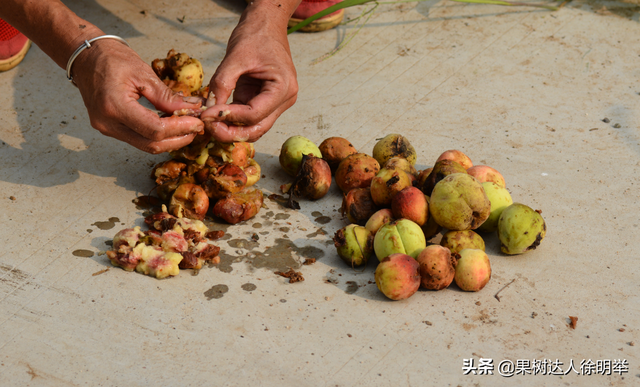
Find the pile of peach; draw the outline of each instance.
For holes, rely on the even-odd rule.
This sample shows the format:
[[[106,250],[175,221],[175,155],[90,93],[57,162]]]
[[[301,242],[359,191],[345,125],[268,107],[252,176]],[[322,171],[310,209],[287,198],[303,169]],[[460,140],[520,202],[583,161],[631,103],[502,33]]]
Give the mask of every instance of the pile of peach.
[[[501,251],[506,254],[520,254],[536,248],[546,234],[546,225],[540,213],[523,204],[513,202],[501,173],[489,166],[473,164],[470,158],[459,150],[447,150],[437,158],[433,167],[419,171],[415,169],[416,152],[407,139],[399,134],[390,134],[377,142],[371,155],[358,152],[348,140],[340,137],[327,138],[319,147],[309,140],[301,136],[290,137],[281,148],[280,163],[284,170],[296,177],[293,183],[282,186],[283,191],[314,200],[323,197],[330,187],[332,172],[338,187],[343,193],[342,211],[351,224],[335,232],[334,241],[339,256],[351,267],[364,266],[373,254],[380,260],[375,273],[376,285],[388,297],[395,300],[405,299],[414,294],[420,286],[433,290],[445,289],[454,281],[463,291],[480,291],[491,278],[491,268],[483,239],[476,231],[489,235],[497,234],[501,243]],[[441,233],[440,245],[427,243]]]
[[[160,163],[155,166],[151,176],[156,184],[155,191],[160,198],[168,204],[168,212],[179,218],[183,217],[201,220],[209,213],[232,224],[249,219],[257,214],[263,203],[263,194],[261,190],[251,187],[261,178],[261,168],[253,158],[255,153],[253,144],[245,142],[219,143],[206,134],[197,136],[191,144],[175,151],[171,152],[172,159]]]

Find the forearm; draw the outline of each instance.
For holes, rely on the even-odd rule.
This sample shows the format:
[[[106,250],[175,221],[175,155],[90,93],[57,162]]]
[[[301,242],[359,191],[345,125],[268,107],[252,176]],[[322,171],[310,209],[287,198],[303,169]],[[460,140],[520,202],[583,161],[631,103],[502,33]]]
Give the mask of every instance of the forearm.
[[[24,34],[43,50],[59,67],[65,68],[68,60],[72,53],[81,45],[83,41],[104,34],[99,28],[79,17],[62,3],[58,0],[0,0],[0,17]]]
[[[241,22],[248,18],[258,18],[262,19],[262,23],[258,24],[264,27],[272,25],[282,29],[286,32],[288,22],[291,16],[302,0],[253,0],[248,5],[241,17]]]

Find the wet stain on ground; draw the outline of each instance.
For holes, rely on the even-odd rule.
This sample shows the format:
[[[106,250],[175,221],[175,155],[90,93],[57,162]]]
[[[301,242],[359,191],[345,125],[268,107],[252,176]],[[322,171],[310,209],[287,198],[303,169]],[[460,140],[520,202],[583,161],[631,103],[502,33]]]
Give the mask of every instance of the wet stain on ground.
[[[241,287],[243,290],[248,291],[248,292],[253,291],[257,289],[257,286],[254,284],[250,283],[246,283],[241,286]]]
[[[288,227],[280,227],[279,230],[283,232],[289,232],[290,230],[290,228]]]
[[[346,283],[347,287],[344,291],[348,294],[353,294],[357,291],[359,287],[357,283],[354,281],[347,281]]]
[[[274,212],[273,211],[269,211],[265,213],[262,217],[264,219],[268,219],[274,216]]]
[[[318,211],[314,211],[310,214],[314,217],[320,217],[324,215],[320,212]]]
[[[215,299],[219,299],[223,297],[225,293],[227,293],[229,289],[227,285],[221,284],[214,285],[214,286],[208,290],[204,292],[205,297],[209,300]]]
[[[262,228],[262,223],[256,222],[258,223],[255,223],[251,226],[254,228]]]
[[[258,242],[254,240],[240,239],[234,239],[228,241],[229,246],[234,248],[252,250],[260,246]]]
[[[119,218],[115,217],[111,217],[106,221],[98,221],[92,224],[92,226],[94,226],[102,230],[109,230],[115,227],[115,223],[120,222]]]
[[[73,251],[72,254],[77,257],[82,257],[86,258],[94,256],[94,252],[89,250],[81,249],[80,249]]]
[[[310,246],[298,247],[294,245],[294,251],[299,255],[304,258],[311,258],[318,259],[324,257],[325,253],[323,250],[313,246]]]
[[[259,233],[261,235],[267,235],[270,233],[268,231],[264,231]]]
[[[260,268],[264,268],[272,270],[285,271],[291,268],[297,269],[302,265],[293,255],[294,248],[298,248],[289,239],[279,238],[275,240],[275,245],[269,247],[263,252],[254,252],[254,257],[250,262],[251,266],[257,269]]]
[[[320,235],[324,235],[328,234],[326,232],[323,228],[319,228],[313,233],[307,234],[306,237],[309,238],[313,238]]]
[[[275,215],[275,220],[285,220],[290,218],[290,214],[280,213]]]
[[[225,253],[221,251],[219,255],[221,259],[219,264],[215,265],[220,271],[228,273],[233,270],[232,264],[245,261],[252,267],[256,269],[265,268],[271,270],[285,271],[290,268],[297,269],[301,267],[305,258],[313,258],[317,259],[322,257],[326,254],[322,249],[312,246],[297,247],[291,240],[283,238],[277,238],[274,245],[267,247],[264,251],[250,250],[245,254],[236,256]],[[236,248],[255,248],[258,244],[252,241],[242,240],[243,244],[234,243]]]
[[[141,196],[132,200],[138,210],[154,210],[154,209],[159,211],[163,202],[160,198],[151,196]]]
[[[330,222],[331,222],[332,219],[330,217],[326,216],[322,216],[315,218],[314,221],[320,224],[326,224]]]
[[[217,264],[209,264],[209,267],[214,267],[222,272],[227,273],[231,273],[233,270],[232,264],[236,262],[240,262],[243,258],[230,255],[225,253],[221,250],[220,254],[219,252],[220,262]]]
[[[94,231],[92,229],[88,229],[86,230],[88,233],[92,233]]]

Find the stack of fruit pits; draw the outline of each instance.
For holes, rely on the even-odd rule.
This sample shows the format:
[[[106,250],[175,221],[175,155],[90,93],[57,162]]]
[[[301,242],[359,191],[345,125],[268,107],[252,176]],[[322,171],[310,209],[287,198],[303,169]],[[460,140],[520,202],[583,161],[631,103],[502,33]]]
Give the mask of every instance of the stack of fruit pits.
[[[170,153],[171,159],[155,166],[151,177],[155,180],[158,197],[169,204],[169,212],[174,216],[202,220],[211,208],[213,215],[233,224],[249,219],[257,214],[263,203],[263,195],[261,191],[251,187],[261,178],[261,168],[253,158],[255,154],[253,144],[244,142],[220,143],[207,134],[201,133],[187,146]],[[199,117],[201,112],[205,110],[207,101],[215,101],[215,96],[209,95],[208,86],[202,87],[204,75],[200,62],[196,59],[172,49],[165,58],[154,59],[152,67],[159,78],[174,92],[184,96],[196,97],[201,99],[200,109],[183,109],[172,113],[176,115],[189,115]]]
[[[107,256],[113,265],[122,268],[127,271],[136,271],[143,274],[153,276],[159,279],[177,275],[180,269],[201,269],[205,262],[216,264],[220,262],[219,254],[220,248],[208,242],[220,238],[221,232],[210,232],[203,222],[186,218],[177,218],[167,212],[164,205],[163,211],[146,217],[145,222],[150,230],[143,232],[139,226],[122,230],[114,236],[112,250],[106,252]]]
[[[202,221],[208,213],[233,225],[254,217],[263,205],[263,192],[253,187],[261,177],[261,168],[254,159],[255,151],[253,144],[245,142],[221,143],[205,133],[199,133],[189,145],[170,153],[171,159],[155,165],[150,176],[156,184],[154,191],[163,203],[162,212],[151,215],[144,220],[150,230],[143,232],[140,227],[126,229],[117,233],[113,241],[113,249],[106,254],[114,266],[161,278],[178,275],[180,269],[200,269],[205,261],[216,265],[220,248],[209,242],[222,236],[222,231],[210,231]],[[197,117],[206,109],[206,100],[216,100],[209,97],[208,87],[202,87],[203,73],[200,61],[171,49],[165,59],[155,59],[151,65],[159,78],[176,93],[185,96],[196,97],[200,102],[200,108],[175,111],[173,115],[189,115]]]
[[[339,257],[352,268],[364,267],[373,254],[380,260],[375,273],[376,285],[388,297],[395,300],[408,298],[421,287],[432,290],[446,289],[453,281],[462,291],[480,291],[491,278],[491,262],[485,251],[485,241],[477,231],[489,237],[498,235],[501,245],[501,251],[508,255],[521,254],[536,248],[546,234],[546,225],[540,213],[521,203],[514,203],[501,173],[489,166],[473,164],[470,158],[458,149],[444,152],[437,158],[433,167],[418,171],[415,167],[417,155],[413,147],[406,138],[398,134],[390,134],[376,142],[371,156],[357,151],[349,141],[340,137],[327,138],[318,148],[312,141],[300,136],[291,137],[281,148],[280,162],[284,170],[293,175],[301,173],[299,167],[307,154],[314,158],[321,156],[334,174],[335,181],[343,194],[342,212],[350,223],[335,233],[334,242]],[[441,237],[439,244],[428,243],[440,233]],[[291,185],[284,185],[283,191],[291,190]]]
[[[151,176],[156,184],[155,191],[160,199],[168,203],[168,212],[175,216],[201,220],[210,212],[215,216],[231,224],[235,224],[251,218],[257,214],[263,203],[263,192],[252,186],[261,178],[261,168],[253,158],[255,154],[253,143],[237,142],[230,144],[218,143],[207,134],[199,135],[190,145],[171,153],[172,158],[155,166]]]

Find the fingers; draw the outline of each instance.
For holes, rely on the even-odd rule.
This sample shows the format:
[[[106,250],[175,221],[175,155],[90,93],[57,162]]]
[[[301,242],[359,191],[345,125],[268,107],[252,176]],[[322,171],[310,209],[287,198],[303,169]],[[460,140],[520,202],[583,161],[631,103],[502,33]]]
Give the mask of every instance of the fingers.
[[[197,118],[188,116],[178,117],[174,116],[164,117],[159,117],[157,113],[142,106],[138,101],[140,94],[131,91],[124,93],[124,97],[116,101],[114,109],[105,110],[107,120],[105,124],[109,124],[116,128],[127,127],[132,132],[152,142],[200,132],[204,129],[204,124]],[[183,101],[183,97],[174,94],[161,82],[156,83],[152,80],[130,89],[136,90],[146,97],[155,106],[163,110],[173,111],[182,108],[197,108],[200,104],[191,104]],[[97,127],[103,133],[109,135],[109,129]]]
[[[192,109],[200,107],[203,101],[200,97],[185,97],[180,94],[175,93],[157,78],[151,78],[149,81],[147,86],[139,86],[137,91],[159,110],[168,113],[181,109]]]
[[[117,125],[109,129],[109,133],[103,133],[106,135],[127,143],[145,152],[153,154],[158,154],[175,150],[188,145],[192,142],[196,135],[197,134],[190,134],[172,137],[156,141],[148,139],[133,131],[129,128],[123,125]]]
[[[239,99],[231,104],[220,104],[210,107],[201,114],[202,121],[220,121],[240,123],[246,126],[256,125],[262,121],[267,117],[275,113],[279,115],[293,105],[297,98],[297,92],[289,93],[282,89],[266,85],[263,89],[251,96],[248,101],[243,100],[242,96],[237,96],[234,93],[234,99]],[[236,94],[242,94],[241,91],[236,90]]]
[[[214,94],[218,104],[224,104],[229,100],[239,78],[242,75],[243,69],[239,66],[237,61],[225,61],[224,59],[212,77],[209,84],[209,91]],[[236,65],[231,64],[236,62]]]
[[[234,125],[234,124],[223,122],[207,120],[205,122],[205,130],[211,134],[213,138],[220,142],[227,143],[242,141],[254,142],[261,138],[273,125],[280,114],[276,114],[274,113],[255,125],[247,126]]]
[[[228,105],[222,105],[222,109],[216,106],[206,110],[202,113],[201,118],[205,125],[205,130],[211,134],[217,141],[229,143],[229,142],[242,141],[255,142],[265,134],[273,125],[280,115],[295,103],[298,95],[293,95],[278,107],[274,112],[255,124],[251,125],[241,125],[242,111],[246,109],[245,105],[234,104]]]

